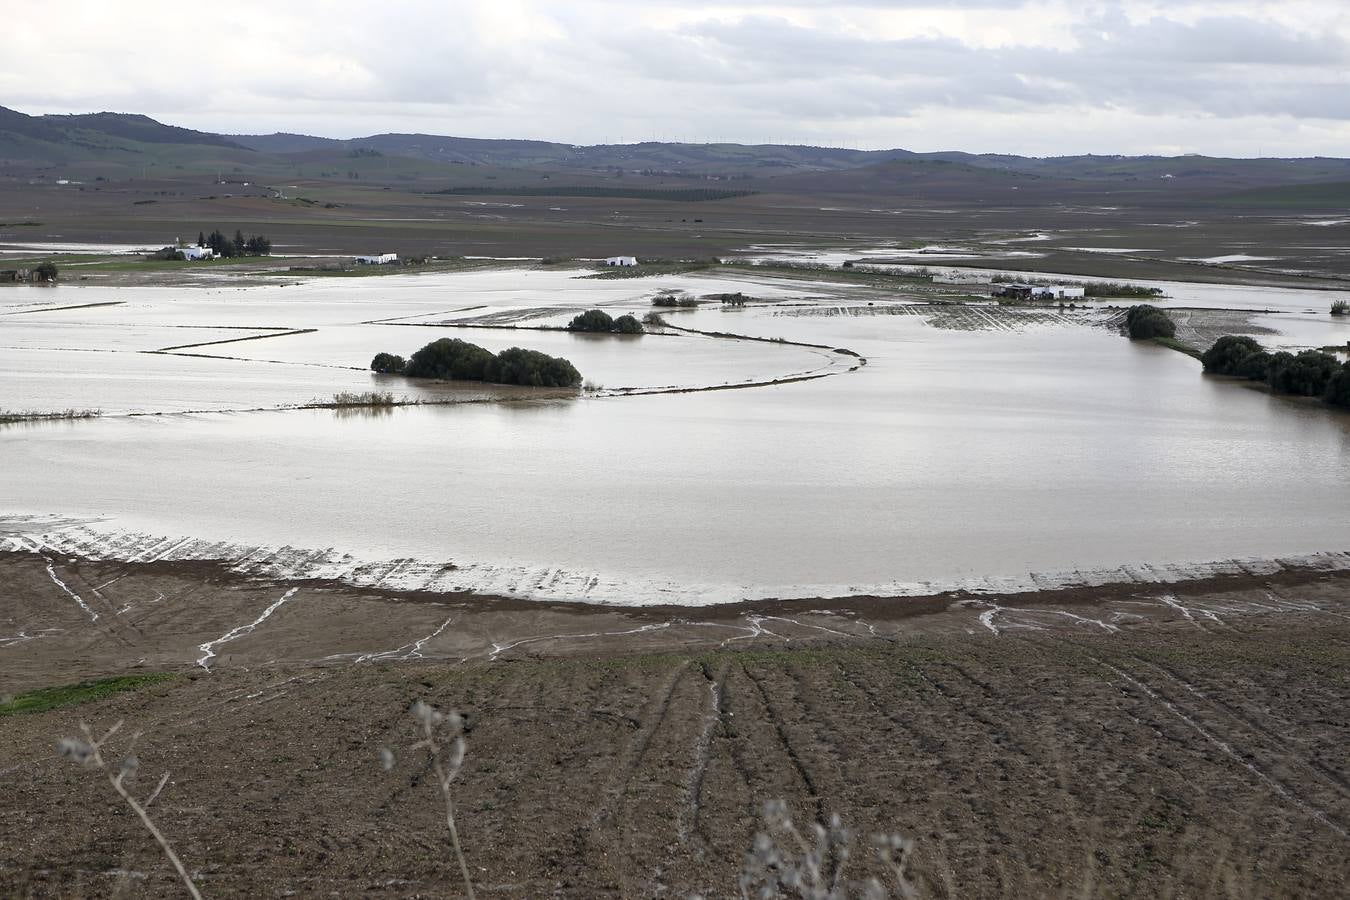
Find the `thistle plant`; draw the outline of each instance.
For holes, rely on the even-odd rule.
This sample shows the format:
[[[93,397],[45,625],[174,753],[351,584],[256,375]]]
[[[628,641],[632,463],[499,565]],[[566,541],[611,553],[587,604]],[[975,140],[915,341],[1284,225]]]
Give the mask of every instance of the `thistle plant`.
[[[421,738],[409,748],[413,751],[426,750],[445,805],[447,829],[469,900],[474,900],[475,894],[472,881],[459,838],[454,812],[454,804],[450,786],[462,767],[466,749],[463,718],[456,712],[442,713],[419,699],[409,710],[418,723]],[[381,766],[387,771],[393,768],[395,760],[391,750],[384,748],[380,751]]]
[[[812,822],[809,839],[795,826],[786,803],[780,799],[765,802],[763,810],[763,829],[755,835],[752,849],[747,853],[739,883],[742,900],[794,897],[804,900],[846,900],[851,896],[877,900],[894,896],[908,900],[919,896],[905,871],[913,842],[898,835],[882,835],[874,837],[879,856],[894,882],[894,892],[875,877],[859,884],[846,881],[844,874],[851,853],[852,833],[843,827],[838,815],[831,816],[828,826]]]
[[[58,753],[87,769],[96,769],[103,773],[114,790],[133,811],[160,847],[182,880],[189,895],[196,900],[201,900],[201,895],[168,840],[150,817],[148,810],[165,786],[170,774],[165,772],[156,786],[143,803],[137,801],[128,790],[127,782],[134,778],[139,766],[138,758],[131,753],[141,732],[133,734],[127,754],[115,770],[106,761],[103,751],[109,740],[120,730],[123,723],[118,720],[101,738],[95,739],[87,724],[79,724],[85,739],[65,738],[58,742]]]

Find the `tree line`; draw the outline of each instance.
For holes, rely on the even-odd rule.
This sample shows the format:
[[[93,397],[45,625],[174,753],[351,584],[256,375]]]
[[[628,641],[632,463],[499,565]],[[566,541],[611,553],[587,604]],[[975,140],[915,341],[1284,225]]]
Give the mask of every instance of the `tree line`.
[[[1227,335],[1220,338],[1199,356],[1205,373],[1241,378],[1266,384],[1274,393],[1317,398],[1337,407],[1350,408],[1350,361],[1343,363],[1334,356],[1319,350],[1306,350],[1296,354],[1288,351],[1270,352],[1252,337]],[[1175,337],[1176,327],[1165,311],[1149,305],[1136,305],[1126,312],[1125,331],[1132,340],[1161,339],[1168,340]]]
[[[208,247],[214,251],[217,256],[226,258],[250,256],[269,256],[272,248],[271,240],[264,236],[257,235],[246,238],[241,230],[236,230],[234,237],[230,239],[217,228],[208,235],[200,231],[196,246],[201,247]]]
[[[1207,373],[1236,377],[1265,383],[1276,393],[1319,398],[1334,406],[1350,409],[1350,361],[1343,363],[1334,356],[1318,350],[1306,350],[1296,354],[1286,351],[1269,352],[1250,336],[1223,336],[1201,356],[1201,361]]]

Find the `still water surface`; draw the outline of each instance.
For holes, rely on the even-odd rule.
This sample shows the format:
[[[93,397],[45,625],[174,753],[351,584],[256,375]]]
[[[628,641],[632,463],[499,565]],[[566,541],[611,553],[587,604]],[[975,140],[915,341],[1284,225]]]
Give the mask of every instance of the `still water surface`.
[[[907,591],[971,578],[1247,557],[1264,558],[1350,548],[1350,418],[1201,376],[1197,363],[1177,353],[1134,345],[1105,329],[1055,326],[1012,332],[943,331],[914,316],[793,317],[708,310],[688,315],[699,326],[740,322],[743,331],[850,347],[870,359],[865,367],[811,382],[707,393],[408,409],[371,417],[312,411],[111,419],[0,432],[0,512],[106,517],[100,528],[256,544],[332,547],[375,560],[407,557],[456,563],[458,586],[543,598],[700,603],[757,597]],[[636,372],[658,340],[607,344],[606,355],[630,354]],[[801,348],[753,345],[752,354],[782,349],[794,371]],[[756,356],[749,369],[784,367]]]

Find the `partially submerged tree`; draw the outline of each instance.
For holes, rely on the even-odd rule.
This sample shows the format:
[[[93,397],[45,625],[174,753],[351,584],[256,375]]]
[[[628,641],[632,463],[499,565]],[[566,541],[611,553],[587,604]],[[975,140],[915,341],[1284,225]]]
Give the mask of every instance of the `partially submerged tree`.
[[[514,347],[500,352],[494,360],[489,370],[491,376],[488,380],[496,383],[546,387],[575,387],[582,383],[581,374],[567,359],[555,357],[536,351]]]
[[[1317,350],[1307,350],[1295,355],[1280,351],[1272,357],[1267,381],[1274,391],[1302,396],[1321,397],[1326,393],[1331,378],[1343,367],[1335,357]]]
[[[617,333],[624,334],[640,334],[644,333],[644,329],[642,325],[635,317],[630,314],[626,314],[614,320],[614,329]]]
[[[401,356],[382,352],[376,354],[371,363],[370,368],[378,374],[403,374],[407,364],[406,360]]]
[[[1272,355],[1264,350],[1258,350],[1242,358],[1231,370],[1232,375],[1254,381],[1267,381],[1270,371]]]
[[[442,338],[426,345],[414,353],[407,362],[404,372],[407,376],[450,380],[487,380],[487,367],[493,362],[493,355],[483,348],[459,339]]]
[[[1249,336],[1221,336],[1212,347],[1201,355],[1204,372],[1225,375],[1237,374],[1236,370],[1246,357],[1263,349],[1257,341]]]
[[[1350,361],[1342,364],[1338,370],[1334,372],[1328,381],[1324,398],[1331,405],[1344,408],[1350,408]]]
[[[480,346],[458,339],[443,338],[426,345],[417,351],[405,362],[401,356],[381,352],[371,362],[372,370],[385,374],[401,374],[411,377],[472,381],[542,387],[576,387],[582,384],[582,376],[569,360],[518,347],[506,349],[495,355]]]
[[[1147,304],[1141,304],[1130,308],[1126,314],[1126,332],[1131,340],[1142,340],[1156,338],[1174,338],[1176,331],[1175,324],[1163,310]]]
[[[602,310],[598,309],[591,309],[576,316],[567,324],[567,329],[571,331],[590,332],[612,332],[615,326],[614,319]]]

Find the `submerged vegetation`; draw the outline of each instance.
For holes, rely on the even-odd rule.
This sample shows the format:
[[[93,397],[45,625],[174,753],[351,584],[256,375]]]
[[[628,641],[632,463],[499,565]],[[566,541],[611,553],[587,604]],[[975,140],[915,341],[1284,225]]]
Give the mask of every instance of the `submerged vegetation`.
[[[1336,316],[1350,316],[1350,301],[1344,300],[1337,300],[1332,303],[1330,311],[1331,315]]]
[[[458,339],[443,338],[426,345],[417,351],[405,362],[398,356],[386,353],[377,354],[371,364],[372,370],[385,374],[400,374],[410,377],[449,380],[481,381],[489,383],[547,387],[578,387],[582,382],[581,375],[569,360],[517,347],[508,348],[495,355],[480,346]]]
[[[643,326],[634,316],[627,314],[614,318],[600,309],[590,309],[576,316],[567,324],[567,330],[576,332],[599,333],[639,334],[644,332]]]
[[[700,304],[697,299],[685,293],[674,291],[664,291],[652,299],[652,306],[667,308],[695,308]]]
[[[1130,308],[1126,313],[1125,330],[1131,340],[1166,339],[1174,339],[1176,332],[1175,324],[1164,310],[1146,304],[1142,304]]]
[[[402,374],[408,362],[401,356],[382,352],[375,355],[372,361],[370,368],[378,374]]]
[[[1263,382],[1275,393],[1324,399],[1328,404],[1350,409],[1350,362],[1342,363],[1337,358],[1319,350],[1306,350],[1296,354],[1287,351],[1267,352],[1254,338],[1230,335],[1222,337],[1201,356],[1205,372]]]
[[[338,407],[371,407],[400,405],[400,402],[396,400],[392,392],[382,391],[372,391],[360,392],[342,391],[333,395],[332,399],[327,405]]]

